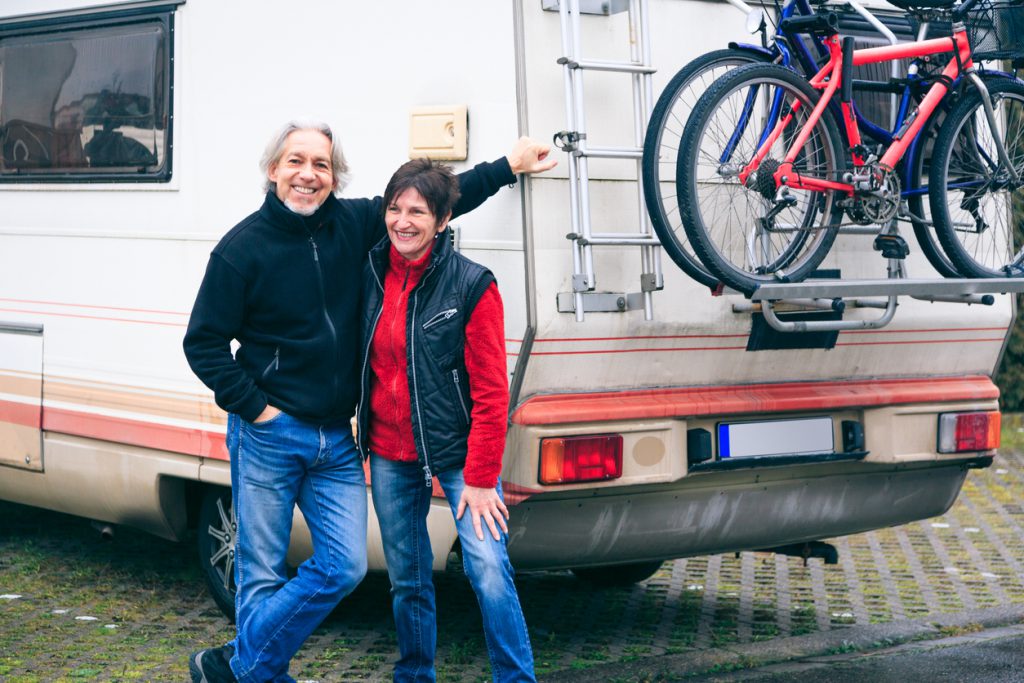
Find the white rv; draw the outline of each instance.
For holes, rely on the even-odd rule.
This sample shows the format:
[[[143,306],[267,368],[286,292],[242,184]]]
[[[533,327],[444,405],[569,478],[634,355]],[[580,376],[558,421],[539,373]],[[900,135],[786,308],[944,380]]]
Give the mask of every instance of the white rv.
[[[232,528],[224,415],[187,366],[180,347],[186,322],[210,250],[223,233],[262,201],[257,159],[272,130],[297,114],[323,118],[338,131],[354,173],[347,196],[379,195],[392,171],[413,153],[448,157],[457,171],[504,154],[520,133],[576,148],[551,172],[524,180],[457,221],[457,247],[495,272],[505,300],[508,364],[513,397],[502,481],[512,510],[509,551],[518,570],[570,568],[597,581],[636,581],[652,574],[665,558],[753,549],[810,554],[828,550],[814,541],[939,515],[953,503],[970,469],[989,465],[998,442],[997,389],[991,380],[1014,315],[1009,295],[985,307],[898,297],[898,310],[886,327],[806,333],[777,332],[742,295],[711,292],[660,257],[640,199],[638,153],[651,100],[679,67],[700,53],[746,38],[742,16],[727,4],[694,0],[583,2],[583,16],[559,11],[556,0],[466,0],[279,3],[266,0],[6,0],[0,14],[0,498],[179,539],[197,527],[201,558],[221,606],[229,607]],[[884,281],[887,264],[862,235],[841,236],[825,265],[848,279]],[[457,539],[446,504],[439,500],[430,517],[436,565],[442,568]],[[918,278],[937,277],[912,245],[906,268]],[[383,568],[383,556],[370,514],[370,567]],[[868,304],[842,312],[844,321],[867,320],[879,313]],[[300,557],[308,538],[299,519],[293,552]],[[836,311],[800,315],[837,319]]]

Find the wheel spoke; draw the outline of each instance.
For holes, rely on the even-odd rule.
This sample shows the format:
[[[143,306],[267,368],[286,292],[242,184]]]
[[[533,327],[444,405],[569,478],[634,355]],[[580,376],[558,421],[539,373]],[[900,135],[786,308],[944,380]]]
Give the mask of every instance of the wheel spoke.
[[[962,274],[971,277],[1003,277],[1021,261],[1023,194],[1019,182],[1013,184],[1010,172],[1001,164],[997,141],[1001,141],[1015,171],[1024,167],[1024,140],[1021,135],[1024,118],[1024,88],[1007,79],[991,85],[996,123],[995,129],[990,126],[978,94],[973,94],[952,112],[946,125],[941,129],[929,185],[932,189],[932,207],[937,233],[944,249]]]
[[[750,290],[757,281],[773,279],[776,272],[806,274],[822,259],[834,235],[838,218],[832,194],[791,189],[786,204],[777,205],[774,173],[814,107],[809,86],[796,84],[798,77],[782,67],[759,65],[732,72],[719,81],[699,102],[683,136],[683,156],[693,164],[678,171],[685,187],[680,186],[680,213],[687,233],[705,264],[733,288]],[[794,172],[803,177],[835,178],[837,160],[834,143],[838,134],[828,131],[824,120],[817,122],[793,163]],[[782,120],[784,126],[780,131],[778,102],[785,102],[791,115]],[[739,177],[739,169],[753,169],[743,184]],[[770,148],[760,152],[770,138]]]
[[[681,139],[690,116],[700,97],[722,76],[738,66],[762,61],[761,57],[729,49],[713,52],[698,58],[685,67],[671,80],[655,106],[645,140],[643,160],[643,181],[645,201],[654,228],[666,252],[682,270],[703,284],[714,286],[717,281],[695,255],[684,228],[678,207],[677,174]],[[715,159],[706,159],[707,164],[715,164]]]
[[[234,560],[233,555],[229,555],[224,565],[223,582],[224,589],[230,592],[234,592],[234,581],[233,572]]]

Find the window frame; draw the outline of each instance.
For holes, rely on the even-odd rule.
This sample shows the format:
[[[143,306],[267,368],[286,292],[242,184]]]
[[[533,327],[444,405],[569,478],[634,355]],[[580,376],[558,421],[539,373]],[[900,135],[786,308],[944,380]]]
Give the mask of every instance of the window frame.
[[[90,169],[74,172],[40,172],[33,170],[22,172],[0,172],[0,185],[89,184],[138,184],[169,183],[173,177],[174,125],[174,55],[175,33],[174,20],[177,7],[184,4],[185,0],[156,0],[109,6],[98,6],[69,11],[0,19],[0,42],[6,38],[56,34],[87,29],[113,28],[158,22],[163,28],[162,49],[166,56],[163,68],[163,87],[166,106],[165,142],[166,146],[164,162],[159,170],[142,174],[135,172],[103,172]]]

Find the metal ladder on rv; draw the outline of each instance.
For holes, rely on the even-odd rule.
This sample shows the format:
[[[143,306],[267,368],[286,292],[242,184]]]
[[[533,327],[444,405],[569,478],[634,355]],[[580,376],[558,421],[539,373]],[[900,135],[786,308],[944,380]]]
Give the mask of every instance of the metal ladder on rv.
[[[576,320],[582,322],[586,312],[621,312],[643,308],[645,320],[653,320],[653,292],[663,288],[660,243],[653,231],[645,206],[642,183],[642,164],[643,142],[653,100],[651,55],[646,39],[648,32],[648,0],[619,0],[597,3],[586,0],[557,0],[560,18],[563,56],[557,60],[563,67],[565,87],[567,130],[555,135],[555,145],[569,153],[570,215],[572,230],[566,237],[572,241],[573,266],[572,291],[558,295],[558,312],[575,312]],[[588,140],[583,78],[586,71],[616,72],[631,75],[632,87],[634,145],[630,147],[601,147]],[[592,223],[589,161],[591,157],[631,161],[636,164],[637,231],[595,232]],[[581,54],[581,4],[595,5],[595,9],[582,11],[594,14],[613,14],[628,10],[630,41],[630,59],[623,62],[584,59]],[[621,247],[639,245],[641,254],[640,292],[633,293],[595,292],[596,282],[593,248],[608,246]]]

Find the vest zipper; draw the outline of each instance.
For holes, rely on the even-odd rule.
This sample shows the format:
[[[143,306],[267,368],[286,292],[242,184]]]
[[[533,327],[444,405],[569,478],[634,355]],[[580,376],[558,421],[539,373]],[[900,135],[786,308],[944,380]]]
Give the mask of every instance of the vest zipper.
[[[424,459],[424,467],[425,485],[431,488],[432,480],[432,475],[430,467],[428,448],[423,426],[423,420],[420,406],[415,358],[415,323],[409,327],[409,338],[408,342],[411,356],[412,376],[412,388],[411,397],[414,403],[418,420],[420,436]],[[431,267],[426,272],[414,290],[412,296],[413,307],[411,319],[415,322],[418,303],[418,293],[435,268]]]
[[[458,370],[457,368],[452,370],[456,393],[466,422],[468,425],[470,421],[470,417],[463,398],[461,394],[460,380]]]

